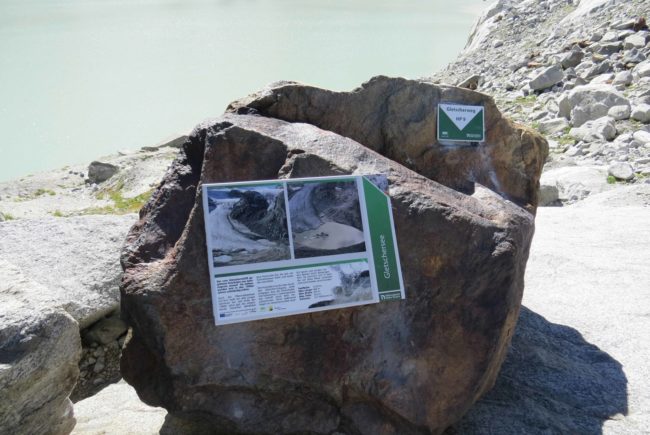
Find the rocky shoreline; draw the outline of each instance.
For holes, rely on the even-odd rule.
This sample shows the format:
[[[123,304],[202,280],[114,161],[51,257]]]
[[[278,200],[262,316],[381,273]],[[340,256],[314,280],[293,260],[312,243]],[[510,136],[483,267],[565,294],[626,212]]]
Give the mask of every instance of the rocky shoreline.
[[[599,214],[609,214],[625,225],[638,225],[636,238],[621,234],[633,254],[642,256],[643,241],[650,241],[650,229],[642,217],[650,205],[650,32],[644,19],[650,17],[648,1],[582,0],[498,1],[488,7],[478,22],[463,53],[445,69],[428,80],[456,84],[489,94],[504,114],[546,136],[551,153],[545,164],[538,195],[542,206],[564,206],[539,210],[542,241],[532,252],[533,268],[527,272],[524,302],[536,311],[524,310],[511,349],[496,387],[447,433],[483,433],[492,429],[504,433],[602,430],[607,433],[637,433],[650,421],[643,409],[650,404],[643,379],[644,369],[631,367],[640,360],[614,343],[626,335],[617,325],[611,333],[601,332],[586,312],[578,319],[567,309],[558,310],[544,302],[543,295],[567,305],[580,302],[563,294],[563,282],[554,281],[554,288],[547,287],[541,267],[557,268],[552,259],[558,249],[571,249],[568,245],[554,244],[550,227],[563,235],[564,219],[583,222]],[[46,331],[40,358],[53,363],[43,385],[29,381],[21,389],[41,388],[44,393],[24,402],[19,390],[10,390],[6,398],[16,398],[18,405],[0,399],[0,428],[13,428],[18,414],[41,407],[49,399],[51,412],[43,421],[58,413],[67,416],[53,433],[68,433],[72,426],[72,399],[78,423],[73,433],[120,433],[119,424],[97,410],[103,394],[133,411],[134,421],[147,414],[146,425],[126,427],[134,433],[158,433],[166,411],[141,404],[132,389],[120,382],[118,362],[127,327],[115,317],[119,307],[118,282],[121,274],[118,253],[129,228],[137,221],[136,213],[158,185],[187,136],[183,136],[169,143],[105,157],[87,166],[74,166],[0,183],[0,337],[30,343],[34,326]],[[576,367],[591,367],[605,360],[608,369],[592,375],[599,380],[575,384],[587,394],[603,395],[603,403],[582,402],[544,377],[560,363],[566,370],[561,381],[569,383]],[[630,285],[640,306],[650,303],[650,296],[640,281],[650,279],[637,262],[621,260],[620,269],[629,268],[639,274]],[[33,359],[8,368],[0,365],[0,385],[35,371]],[[612,303],[613,309],[640,331],[649,326],[642,318],[649,313]],[[607,298],[610,289],[592,282],[587,286],[571,281],[585,298]],[[565,340],[587,356],[579,359],[548,343],[553,340]],[[593,405],[597,412],[573,418],[564,416],[572,405],[577,409]],[[547,323],[540,314],[577,329],[583,338]],[[15,433],[41,432],[40,423],[33,419]],[[626,253],[618,244],[600,243],[622,257]],[[648,356],[648,346],[634,339],[639,356]],[[580,271],[580,260],[575,268],[557,276],[567,280]],[[631,384],[629,396],[620,388],[626,377]],[[532,363],[544,368],[532,373],[524,368]],[[617,227],[603,220],[602,226],[615,234]],[[587,238],[592,234],[571,226],[573,232]],[[588,354],[589,342],[602,348]],[[97,426],[97,422],[114,425],[113,429]],[[9,352],[8,361],[23,354]],[[608,381],[616,386],[607,396]],[[21,316],[4,312],[10,307]],[[514,393],[524,387],[528,395]],[[599,268],[585,267],[597,275]],[[548,357],[535,359],[543,351]]]
[[[646,20],[650,15],[650,7],[646,1],[583,0],[578,2],[568,0],[521,1],[499,0],[489,6],[475,25],[467,45],[457,60],[431,78],[436,81],[470,87],[493,96],[501,110],[509,116],[536,129],[545,135],[549,141],[550,153],[541,182],[542,205],[569,204],[622,184],[648,183],[650,175],[650,36]]]

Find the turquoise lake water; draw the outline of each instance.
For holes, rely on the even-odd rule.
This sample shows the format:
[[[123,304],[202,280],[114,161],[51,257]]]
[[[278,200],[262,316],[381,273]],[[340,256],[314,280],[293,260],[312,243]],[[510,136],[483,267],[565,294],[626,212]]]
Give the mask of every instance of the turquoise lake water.
[[[352,89],[373,76],[379,74],[412,78],[429,75],[452,61],[465,44],[472,24],[485,4],[482,0],[403,0],[305,0],[0,0],[0,181],[70,164],[87,162],[102,155],[155,144],[173,134],[185,132],[205,118],[220,115],[229,102],[277,80],[293,80],[338,90]]]

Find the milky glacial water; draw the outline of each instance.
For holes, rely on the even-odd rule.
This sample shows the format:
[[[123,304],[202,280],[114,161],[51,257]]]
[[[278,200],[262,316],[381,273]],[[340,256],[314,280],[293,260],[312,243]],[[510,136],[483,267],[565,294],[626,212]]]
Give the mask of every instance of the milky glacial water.
[[[424,76],[444,67],[464,47],[471,26],[485,4],[482,0],[154,0],[0,0],[0,181],[70,164],[84,163],[104,154],[155,144],[175,133],[186,132],[203,119],[221,114],[229,102],[277,80],[293,80],[338,90],[349,90],[377,74],[414,78]]]

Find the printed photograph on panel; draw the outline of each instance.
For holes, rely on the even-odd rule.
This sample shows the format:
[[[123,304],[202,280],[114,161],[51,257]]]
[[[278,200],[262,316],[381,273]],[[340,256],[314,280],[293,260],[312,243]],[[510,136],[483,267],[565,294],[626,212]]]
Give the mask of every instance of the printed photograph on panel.
[[[295,258],[304,258],[335,255],[366,251],[357,184],[354,180],[346,181],[300,182],[288,183],[289,206]]]
[[[364,261],[329,266],[324,268],[307,270],[298,273],[299,290],[315,292],[310,296],[317,301],[310,304],[308,308],[313,308],[340,305],[373,300],[373,294],[368,263]],[[312,280],[319,284],[304,285]]]
[[[267,185],[207,188],[209,214],[207,221],[208,229],[212,242],[214,267],[284,260],[291,259],[289,244],[287,218],[283,184],[269,184]]]

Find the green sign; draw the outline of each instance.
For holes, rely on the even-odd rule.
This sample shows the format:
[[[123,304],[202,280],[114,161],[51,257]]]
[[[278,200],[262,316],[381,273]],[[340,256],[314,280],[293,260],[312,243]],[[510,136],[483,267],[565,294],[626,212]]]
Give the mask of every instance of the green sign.
[[[476,106],[440,103],[438,107],[438,141],[443,142],[483,142],[485,139],[484,114],[484,106]]]

